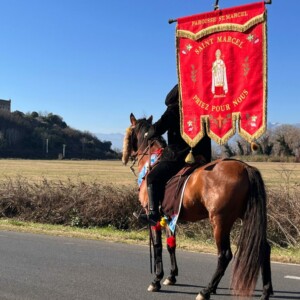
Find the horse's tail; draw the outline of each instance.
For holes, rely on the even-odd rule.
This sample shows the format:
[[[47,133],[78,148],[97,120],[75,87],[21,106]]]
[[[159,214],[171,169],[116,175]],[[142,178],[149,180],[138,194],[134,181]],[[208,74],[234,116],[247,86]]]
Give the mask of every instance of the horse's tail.
[[[254,289],[259,275],[259,270],[263,263],[265,258],[265,252],[267,240],[266,233],[267,224],[266,207],[266,195],[265,186],[260,172],[254,167],[248,166],[246,167],[250,184],[248,201],[243,219],[243,223],[236,251],[231,284],[234,294],[242,296],[248,296],[252,295]]]

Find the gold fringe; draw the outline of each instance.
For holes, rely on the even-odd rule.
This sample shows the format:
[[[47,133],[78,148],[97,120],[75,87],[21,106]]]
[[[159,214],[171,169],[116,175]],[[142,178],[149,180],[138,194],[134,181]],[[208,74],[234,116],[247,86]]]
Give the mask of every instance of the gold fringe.
[[[261,23],[265,21],[265,13],[263,13],[251,19],[244,24],[239,24],[227,23],[215,25],[209,27],[199,31],[200,32],[194,33],[193,32],[186,30],[178,30],[177,28],[176,35],[178,37],[188,38],[194,40],[199,40],[199,39],[211,34],[224,31],[231,31],[244,32],[255,25]]]
[[[263,34],[263,44],[264,42],[263,51],[263,113],[262,126],[252,135],[251,135],[243,129],[240,126],[240,120],[238,123],[238,132],[240,136],[250,143],[255,140],[256,140],[260,137],[266,132],[267,126],[267,92],[268,94],[267,87],[267,69],[268,71],[267,62],[267,52],[266,23],[264,23]]]

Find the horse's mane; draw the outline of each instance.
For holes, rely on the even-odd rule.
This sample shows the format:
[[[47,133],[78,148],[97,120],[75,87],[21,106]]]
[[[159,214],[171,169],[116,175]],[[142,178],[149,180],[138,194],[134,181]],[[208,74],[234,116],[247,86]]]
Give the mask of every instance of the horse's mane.
[[[130,155],[131,148],[130,139],[132,132],[132,128],[131,126],[127,128],[126,131],[123,142],[123,150],[122,161],[125,166],[128,162]]]

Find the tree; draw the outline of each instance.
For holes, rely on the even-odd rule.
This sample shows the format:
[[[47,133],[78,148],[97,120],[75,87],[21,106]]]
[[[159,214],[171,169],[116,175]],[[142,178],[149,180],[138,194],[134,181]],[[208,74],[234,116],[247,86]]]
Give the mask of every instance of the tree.
[[[88,132],[83,132],[71,128],[64,122],[62,117],[57,115],[51,114],[44,115],[34,112],[25,114],[18,111],[12,113],[0,111],[0,157],[31,158],[46,158],[56,158],[62,153],[63,145],[67,145],[67,158],[76,158],[97,159],[116,158],[118,154],[111,149],[111,141],[102,142],[95,136]]]
[[[269,156],[271,155],[273,149],[274,143],[270,141],[270,136],[271,135],[267,134],[263,136],[259,139],[259,140],[258,144],[261,150],[261,154],[263,154]]]
[[[281,125],[273,130],[272,133],[272,141],[274,144],[273,150],[273,154],[278,155],[287,156],[291,155],[295,155],[296,151],[296,149],[298,149],[300,145],[300,128],[290,125]]]
[[[283,135],[279,135],[281,136],[278,136],[277,141],[279,144],[279,155],[282,156],[291,156],[293,152],[291,148],[290,148],[288,144],[285,140],[285,137]]]
[[[227,143],[223,145],[223,151],[227,157],[232,157],[236,155],[236,153],[228,143]]]
[[[34,111],[34,112],[31,113],[31,117],[34,118],[40,117],[39,116],[39,114],[38,113]]]

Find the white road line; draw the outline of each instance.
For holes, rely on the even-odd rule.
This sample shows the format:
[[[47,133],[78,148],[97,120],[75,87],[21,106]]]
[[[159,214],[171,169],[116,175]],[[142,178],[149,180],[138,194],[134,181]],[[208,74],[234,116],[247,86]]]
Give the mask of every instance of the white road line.
[[[287,275],[288,276],[284,276],[284,278],[289,279],[291,279],[300,280],[300,277]]]

